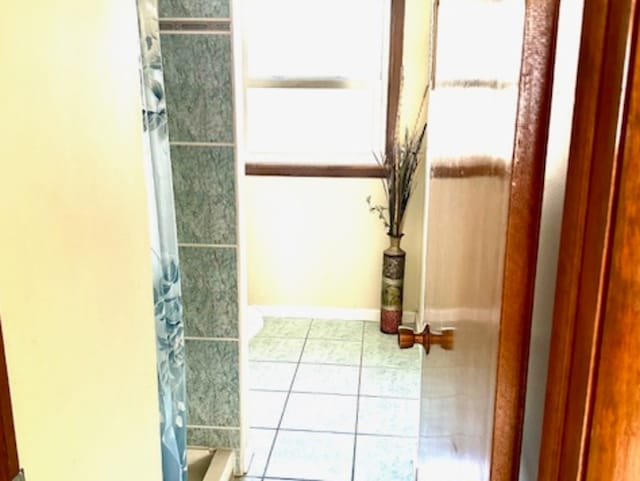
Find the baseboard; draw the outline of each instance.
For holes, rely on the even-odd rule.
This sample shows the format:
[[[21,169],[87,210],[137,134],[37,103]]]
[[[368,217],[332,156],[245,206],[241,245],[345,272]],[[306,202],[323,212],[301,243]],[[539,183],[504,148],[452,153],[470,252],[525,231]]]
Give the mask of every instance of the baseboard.
[[[254,305],[249,307],[257,309],[263,317],[296,317],[309,318],[349,320],[370,321],[378,322],[380,319],[380,310],[371,308],[339,308],[320,306],[297,306],[275,305]],[[415,324],[416,316],[416,311],[403,311],[403,324]]]

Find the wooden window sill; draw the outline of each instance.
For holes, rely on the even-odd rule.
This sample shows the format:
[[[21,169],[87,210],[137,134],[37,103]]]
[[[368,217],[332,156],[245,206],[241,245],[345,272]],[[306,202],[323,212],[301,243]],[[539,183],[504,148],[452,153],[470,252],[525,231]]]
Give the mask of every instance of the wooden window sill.
[[[382,167],[375,165],[310,165],[288,164],[245,163],[245,174],[255,176],[280,176],[303,177],[363,178],[380,178],[384,177],[384,171]]]

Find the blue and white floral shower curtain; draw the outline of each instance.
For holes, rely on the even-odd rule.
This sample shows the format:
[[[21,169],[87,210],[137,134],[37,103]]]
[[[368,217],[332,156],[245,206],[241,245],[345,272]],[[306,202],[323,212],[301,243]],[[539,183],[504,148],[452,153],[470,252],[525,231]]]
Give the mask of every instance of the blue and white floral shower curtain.
[[[156,334],[158,384],[161,421],[161,444],[163,468],[163,481],[183,481],[187,480],[185,380],[183,316],[175,214],[164,90],[164,86],[160,45],[157,0],[137,0],[138,18],[140,37],[142,94],[146,176],[148,189],[150,211]]]

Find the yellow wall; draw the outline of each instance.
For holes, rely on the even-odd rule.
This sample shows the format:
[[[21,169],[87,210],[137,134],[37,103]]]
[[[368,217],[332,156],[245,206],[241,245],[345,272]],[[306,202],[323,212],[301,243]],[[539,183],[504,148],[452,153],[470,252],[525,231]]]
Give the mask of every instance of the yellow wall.
[[[61,0],[51,1],[6,2],[0,20],[0,133],[0,303],[20,460],[30,481],[161,480],[150,259],[145,187],[143,173],[135,2],[126,0]]]
[[[385,203],[381,181],[377,179],[327,179],[272,177],[246,177],[243,199],[247,222],[248,298],[251,305],[315,306],[376,309],[380,307],[380,289],[382,252],[388,245],[385,228],[375,215],[368,212],[366,197],[371,194],[376,203]],[[413,128],[428,75],[429,20],[430,2],[407,0],[404,59],[404,91],[401,102],[400,126]],[[420,182],[411,200],[406,216],[402,247],[408,252],[405,279],[405,310],[416,311],[419,303],[424,195],[424,182]]]
[[[381,181],[376,179],[347,179],[247,177],[245,203],[249,217],[247,228],[249,283],[249,303],[263,305],[286,305],[361,308],[379,308],[382,251],[389,245],[383,224],[374,214],[369,214],[365,198],[370,195],[380,203],[383,199]],[[407,274],[407,278],[417,278],[420,251],[418,241],[420,232],[407,222],[408,230],[403,245],[408,252],[407,264],[412,274]],[[407,298],[416,297],[417,285],[413,283],[407,286]]]
[[[420,111],[421,104],[425,89],[429,82],[430,72],[429,64],[430,60],[430,39],[431,31],[430,27],[432,6],[432,1],[416,0],[405,0],[405,21],[403,51],[403,86],[400,102],[400,134],[408,127],[410,133],[416,126],[416,119],[420,116],[419,121],[423,123],[427,113],[427,105]]]

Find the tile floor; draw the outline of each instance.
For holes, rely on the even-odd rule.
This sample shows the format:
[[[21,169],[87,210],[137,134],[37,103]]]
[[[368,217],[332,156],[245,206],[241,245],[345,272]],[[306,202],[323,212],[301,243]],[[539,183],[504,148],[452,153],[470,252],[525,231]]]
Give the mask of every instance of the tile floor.
[[[420,352],[416,349],[399,351],[396,337],[382,334],[376,322],[288,318],[266,318],[264,328],[250,342],[250,448],[254,453],[249,471],[243,480],[334,481],[414,481],[413,460],[417,447],[420,387]]]

